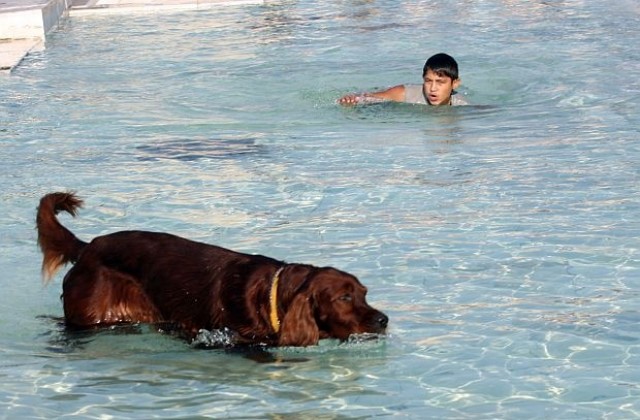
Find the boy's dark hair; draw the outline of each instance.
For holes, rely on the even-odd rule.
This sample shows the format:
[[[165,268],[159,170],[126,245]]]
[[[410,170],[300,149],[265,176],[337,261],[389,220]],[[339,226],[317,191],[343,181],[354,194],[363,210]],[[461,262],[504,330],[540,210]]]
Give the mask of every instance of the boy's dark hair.
[[[454,58],[444,53],[439,53],[430,57],[426,62],[423,68],[423,78],[429,69],[431,70],[439,76],[446,76],[454,80],[458,79],[458,65]]]

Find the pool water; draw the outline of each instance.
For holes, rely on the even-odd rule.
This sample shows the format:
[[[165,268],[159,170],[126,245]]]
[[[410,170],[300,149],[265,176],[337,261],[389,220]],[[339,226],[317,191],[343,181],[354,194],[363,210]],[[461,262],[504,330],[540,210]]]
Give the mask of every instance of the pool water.
[[[10,77],[0,78],[0,260],[3,271],[0,304],[0,402],[4,418],[371,418],[640,418],[640,141],[640,53],[639,6],[633,1],[394,2],[278,1],[213,10],[114,15],[72,16],[50,39],[46,50],[29,56]],[[144,326],[115,329],[88,336],[71,336],[61,327],[60,275],[43,287],[34,225],[36,204],[43,193],[74,189],[86,202],[78,218],[60,217],[82,239],[123,229],[166,231],[245,252],[264,254],[291,262],[334,266],[357,275],[369,289],[368,301],[391,316],[388,337],[369,341],[325,342],[311,348],[273,350],[274,363],[261,363],[220,350],[201,350]],[[450,52],[460,63],[463,96],[473,105],[448,109],[386,103],[345,109],[334,102],[343,94],[420,81],[422,65],[431,53]]]

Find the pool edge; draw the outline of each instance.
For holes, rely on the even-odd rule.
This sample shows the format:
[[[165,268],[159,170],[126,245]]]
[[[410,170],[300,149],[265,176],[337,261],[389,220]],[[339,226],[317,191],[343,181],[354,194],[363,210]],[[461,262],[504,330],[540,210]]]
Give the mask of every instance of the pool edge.
[[[60,22],[71,15],[84,15],[96,13],[129,13],[133,10],[140,12],[154,12],[172,10],[192,10],[209,9],[219,6],[224,6],[256,4],[263,4],[267,0],[159,0],[152,2],[148,0],[30,0],[17,3],[8,2],[0,4],[0,52],[0,74],[10,74],[30,52],[43,50],[49,33],[59,26]]]
[[[9,3],[0,7],[0,45],[0,73],[11,73],[30,52],[43,49],[48,34],[57,27],[68,11],[68,0],[34,0],[33,1],[19,4],[13,6]]]

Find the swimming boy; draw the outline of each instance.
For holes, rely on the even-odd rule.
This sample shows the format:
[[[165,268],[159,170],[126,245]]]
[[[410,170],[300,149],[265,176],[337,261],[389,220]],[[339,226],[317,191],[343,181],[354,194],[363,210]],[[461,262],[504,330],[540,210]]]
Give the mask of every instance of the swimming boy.
[[[423,68],[423,85],[411,84],[398,85],[382,91],[359,94],[348,94],[339,99],[338,103],[345,105],[354,105],[360,103],[387,101],[401,102],[419,104],[427,104],[435,106],[448,105],[467,105],[464,100],[455,96],[455,90],[461,83],[458,73],[458,65],[454,58],[444,53],[439,53],[429,58]]]

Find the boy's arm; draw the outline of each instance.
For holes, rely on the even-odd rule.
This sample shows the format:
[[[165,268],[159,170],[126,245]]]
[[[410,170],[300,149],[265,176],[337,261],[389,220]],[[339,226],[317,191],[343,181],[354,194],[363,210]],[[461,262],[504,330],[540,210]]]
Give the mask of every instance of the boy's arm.
[[[375,98],[388,101],[403,102],[405,99],[405,89],[404,85],[398,85],[385,90],[361,94],[349,94],[342,97],[337,101],[342,105],[354,105],[362,102],[366,102],[366,98]]]

